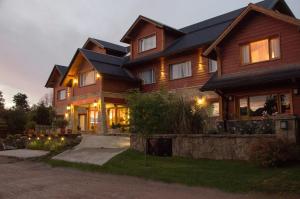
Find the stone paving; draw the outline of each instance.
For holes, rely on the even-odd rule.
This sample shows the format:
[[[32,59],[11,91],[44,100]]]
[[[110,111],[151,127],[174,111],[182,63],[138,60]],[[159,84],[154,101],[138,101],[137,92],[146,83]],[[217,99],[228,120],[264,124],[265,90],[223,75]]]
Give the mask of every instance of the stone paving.
[[[23,159],[30,158],[35,158],[47,155],[50,152],[46,151],[39,150],[21,149],[18,149],[14,150],[10,150],[0,151],[0,156],[11,157],[19,158]]]

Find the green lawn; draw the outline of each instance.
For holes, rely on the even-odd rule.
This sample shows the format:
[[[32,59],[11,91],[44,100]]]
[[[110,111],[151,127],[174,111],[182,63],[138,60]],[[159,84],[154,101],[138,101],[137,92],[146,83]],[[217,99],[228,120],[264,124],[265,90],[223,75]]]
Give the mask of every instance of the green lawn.
[[[240,161],[202,160],[195,160],[186,158],[168,157],[160,157],[148,156],[148,165],[145,167],[144,160],[144,154],[135,151],[129,150],[120,154],[107,163],[103,167],[93,165],[72,163],[54,160],[47,160],[47,163],[53,166],[61,166],[74,168],[86,171],[101,172],[123,175],[137,176],[147,179],[155,180],[172,183],[179,183],[191,186],[201,186],[217,188],[229,192],[248,192],[252,191],[275,192],[281,192],[300,193],[300,165],[284,168],[263,169],[249,163]]]

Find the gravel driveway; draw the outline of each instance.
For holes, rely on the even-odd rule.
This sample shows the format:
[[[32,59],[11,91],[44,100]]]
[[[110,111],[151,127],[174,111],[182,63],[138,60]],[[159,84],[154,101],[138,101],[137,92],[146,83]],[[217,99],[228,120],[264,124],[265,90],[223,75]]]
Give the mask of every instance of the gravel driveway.
[[[168,184],[157,182],[149,181],[133,177],[121,176],[86,172],[65,168],[52,168],[46,164],[28,161],[24,161],[8,158],[0,157],[0,198],[25,199],[49,199],[53,198],[58,199],[68,199],[66,198],[78,199],[82,198],[87,199],[91,198],[112,199],[158,199],[162,198],[167,199],[213,199],[220,198],[225,199],[229,198],[240,199],[253,199],[268,198],[272,199],[279,198],[300,198],[296,196],[280,196],[256,194],[237,194],[225,193],[214,189],[195,187],[188,187],[176,184]]]

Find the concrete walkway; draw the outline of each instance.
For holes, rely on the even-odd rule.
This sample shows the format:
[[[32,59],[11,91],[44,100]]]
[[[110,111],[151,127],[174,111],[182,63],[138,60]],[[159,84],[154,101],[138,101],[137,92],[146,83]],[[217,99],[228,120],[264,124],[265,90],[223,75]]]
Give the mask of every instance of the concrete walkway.
[[[87,135],[83,135],[81,143],[71,150],[66,151],[54,157],[51,159],[69,161],[67,162],[85,163],[99,165],[103,165],[112,158],[125,150],[130,146],[130,142],[128,137],[116,136],[103,136]]]
[[[46,151],[38,150],[20,149],[15,149],[17,150],[10,150],[0,151],[0,156],[11,157],[19,158],[23,159],[30,158],[34,158],[44,156],[48,154],[50,152]]]

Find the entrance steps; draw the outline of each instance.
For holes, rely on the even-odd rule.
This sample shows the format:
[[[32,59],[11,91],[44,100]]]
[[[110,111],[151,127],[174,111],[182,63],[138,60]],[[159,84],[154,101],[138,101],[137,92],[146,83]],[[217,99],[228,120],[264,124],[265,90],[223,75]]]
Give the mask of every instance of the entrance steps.
[[[121,136],[97,135],[82,135],[82,140],[80,144],[75,147],[75,151],[76,149],[89,148],[107,148],[111,149],[118,148],[129,148],[130,144],[130,138],[125,136]]]

